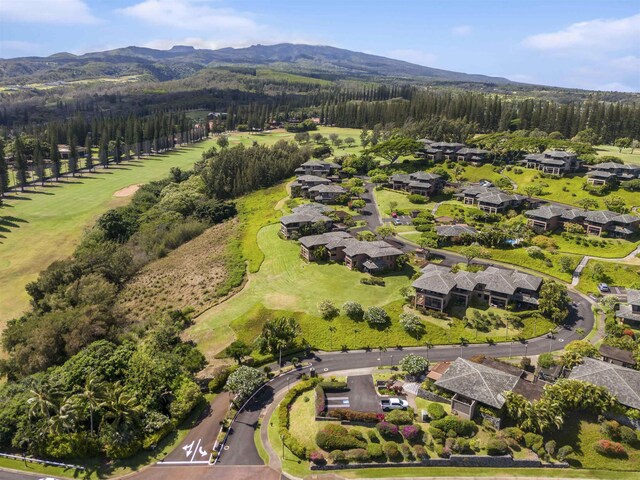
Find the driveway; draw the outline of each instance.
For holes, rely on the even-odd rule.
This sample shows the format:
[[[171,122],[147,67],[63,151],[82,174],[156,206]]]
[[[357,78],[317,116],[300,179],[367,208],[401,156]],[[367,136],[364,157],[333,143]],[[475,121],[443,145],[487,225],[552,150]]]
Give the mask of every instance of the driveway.
[[[349,394],[351,409],[357,411],[378,413],[382,411],[379,404],[380,399],[375,389],[372,375],[360,375],[358,376],[349,376],[347,379],[347,384],[349,388]]]

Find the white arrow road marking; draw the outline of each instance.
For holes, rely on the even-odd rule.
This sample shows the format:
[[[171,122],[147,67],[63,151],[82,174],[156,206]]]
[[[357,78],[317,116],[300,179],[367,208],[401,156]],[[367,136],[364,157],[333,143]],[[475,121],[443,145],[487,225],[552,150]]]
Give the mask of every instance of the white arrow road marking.
[[[181,448],[185,451],[185,455],[188,459],[191,455],[192,449],[193,449],[193,445],[195,441],[192,441],[190,444],[186,445],[183,447]]]

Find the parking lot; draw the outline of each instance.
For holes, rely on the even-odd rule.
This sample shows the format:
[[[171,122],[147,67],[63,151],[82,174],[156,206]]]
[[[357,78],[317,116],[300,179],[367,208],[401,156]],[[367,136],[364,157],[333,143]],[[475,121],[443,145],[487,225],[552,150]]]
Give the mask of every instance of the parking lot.
[[[380,398],[376,391],[372,375],[359,375],[357,376],[351,376],[347,378],[347,385],[349,389],[347,392],[331,393],[327,393],[327,405],[328,409],[343,408],[348,408],[352,410],[366,412],[382,412],[380,405]]]

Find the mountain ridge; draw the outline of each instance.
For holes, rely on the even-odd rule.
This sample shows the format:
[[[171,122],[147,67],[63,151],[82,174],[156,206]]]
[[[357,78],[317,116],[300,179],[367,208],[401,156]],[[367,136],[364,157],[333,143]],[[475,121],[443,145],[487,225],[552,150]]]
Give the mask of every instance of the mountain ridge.
[[[329,46],[282,43],[273,45],[255,45],[240,48],[226,47],[218,49],[199,49],[186,45],[174,45],[171,49],[165,50],[134,46],[77,55],[66,52],[61,52],[45,57],[19,57],[8,59],[0,59],[0,82],[5,83],[26,83],[33,81],[75,80],[108,76],[139,74],[150,74],[155,80],[164,81],[187,77],[202,69],[226,65],[271,66],[289,67],[293,72],[324,72],[340,74],[348,78],[392,78],[442,82],[466,82],[502,85],[519,84],[506,78],[452,71],[414,64],[406,61]]]

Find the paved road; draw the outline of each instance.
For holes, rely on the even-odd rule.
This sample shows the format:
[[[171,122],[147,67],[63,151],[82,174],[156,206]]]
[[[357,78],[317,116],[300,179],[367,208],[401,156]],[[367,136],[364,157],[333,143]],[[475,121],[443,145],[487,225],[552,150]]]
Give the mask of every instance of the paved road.
[[[584,337],[576,333],[576,328],[582,328],[586,332],[590,331],[594,324],[594,317],[589,302],[583,297],[571,291],[570,295],[575,305],[571,307],[568,325],[551,338],[544,336],[525,342],[500,343],[495,345],[477,344],[462,346],[439,346],[429,349],[422,347],[380,350],[321,353],[313,354],[306,359],[317,372],[322,375],[343,370],[347,367],[353,369],[397,364],[407,353],[414,353],[434,361],[453,360],[460,356],[467,358],[476,355],[499,357],[534,355],[562,349],[567,343]],[[237,420],[232,426],[232,432],[227,443],[228,449],[222,452],[219,463],[223,465],[261,465],[262,463],[254,443],[254,435],[262,411],[269,405],[275,393],[288,386],[290,382],[309,370],[305,369],[284,375],[273,380],[257,394],[239,414]]]

